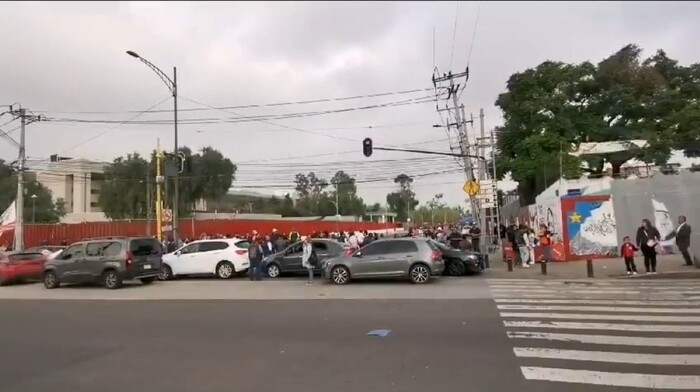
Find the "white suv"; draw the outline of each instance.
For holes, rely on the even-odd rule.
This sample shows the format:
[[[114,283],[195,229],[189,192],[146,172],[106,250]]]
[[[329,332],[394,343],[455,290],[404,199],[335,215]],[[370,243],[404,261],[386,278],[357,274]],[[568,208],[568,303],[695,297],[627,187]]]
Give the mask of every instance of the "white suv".
[[[226,238],[222,239],[200,240],[194,241],[173,252],[162,256],[162,269],[158,277],[161,280],[167,280],[176,276],[189,275],[215,275],[222,279],[228,279],[237,273],[245,273],[249,268],[248,250],[250,243],[246,239]]]

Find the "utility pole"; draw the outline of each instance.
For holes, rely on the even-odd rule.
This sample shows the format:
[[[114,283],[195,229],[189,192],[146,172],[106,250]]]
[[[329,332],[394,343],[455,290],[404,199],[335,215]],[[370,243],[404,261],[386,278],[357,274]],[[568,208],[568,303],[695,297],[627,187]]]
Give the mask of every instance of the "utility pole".
[[[455,74],[449,72],[440,76],[435,72],[432,79],[435,88],[438,93],[443,92],[438,90],[447,90],[448,94],[444,101],[444,108],[437,108],[438,113],[447,112],[446,116],[448,132],[454,129],[459,143],[459,147],[462,157],[463,167],[468,181],[475,181],[474,165],[471,151],[472,147],[469,141],[466,126],[469,121],[466,120],[464,114],[464,106],[459,104],[458,97],[465,86],[461,84],[455,84],[455,79],[464,78],[464,85],[468,79],[469,73],[468,67],[463,73]],[[470,208],[473,214],[478,218],[480,212],[478,202],[473,196],[470,200]]]
[[[152,207],[151,196],[151,179],[149,173],[146,177],[146,188],[147,192],[146,199],[146,235],[151,236]]]
[[[162,185],[165,180],[161,173],[162,167],[162,153],[160,147],[160,142],[158,138],[157,142],[156,161],[156,222],[157,236],[159,241],[163,242],[162,222],[162,218],[163,204],[161,196],[162,194]]]
[[[15,204],[16,214],[16,220],[14,234],[14,244],[13,249],[19,251],[24,250],[24,227],[25,223],[24,214],[24,174],[26,163],[26,152],[25,143],[26,125],[33,122],[41,120],[41,116],[32,115],[28,115],[26,109],[20,107],[17,111],[11,105],[9,111],[14,117],[20,119],[21,123],[20,128],[20,140],[18,144],[18,162],[17,185],[17,192]]]
[[[174,184],[173,205],[172,209],[173,213],[172,218],[172,232],[175,243],[179,245],[180,238],[179,227],[179,174],[182,169],[182,165],[180,169],[175,173],[174,180]],[[177,98],[178,94],[177,83],[177,72],[176,67],[173,67],[172,95],[174,102],[174,148],[173,153],[177,155],[179,153],[178,136],[178,115]]]

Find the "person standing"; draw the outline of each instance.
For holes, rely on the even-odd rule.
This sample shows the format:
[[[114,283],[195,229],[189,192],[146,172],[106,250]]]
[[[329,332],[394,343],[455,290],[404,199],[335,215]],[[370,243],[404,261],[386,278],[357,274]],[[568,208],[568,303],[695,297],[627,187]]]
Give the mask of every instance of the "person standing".
[[[515,242],[519,251],[521,267],[526,268],[530,268],[529,257],[530,254],[528,246],[529,241],[528,238],[528,228],[524,225],[521,224],[515,234]]]
[[[302,250],[302,263],[303,267],[307,269],[309,275],[309,279],[306,284],[308,285],[312,285],[314,276],[315,253],[311,242],[311,238],[307,236],[303,241]]]
[[[552,234],[548,229],[546,224],[540,224],[539,240],[539,244],[543,249],[543,262],[553,262],[552,238]]]
[[[691,257],[688,250],[690,246],[691,229],[690,225],[687,224],[685,216],[678,216],[678,225],[676,229],[665,238],[665,241],[675,237],[677,246],[682,255],[687,266],[692,266],[693,264]]]
[[[481,251],[480,244],[481,230],[475,223],[469,231],[469,235],[471,236],[472,247],[475,252],[479,252]]]
[[[627,271],[627,275],[633,274],[637,276],[637,271],[636,266],[634,260],[634,253],[639,249],[630,242],[630,238],[626,235],[623,239],[624,242],[621,248],[621,254],[624,259],[625,264]]]
[[[647,274],[656,274],[656,255],[657,257],[656,247],[659,243],[659,239],[660,235],[658,229],[653,226],[648,219],[642,219],[642,225],[638,228],[636,236],[636,242],[637,246],[641,251],[644,257],[645,270]]]
[[[258,238],[254,237],[250,246],[248,250],[248,256],[250,264],[250,281],[261,281],[261,267],[263,256],[263,250]]]

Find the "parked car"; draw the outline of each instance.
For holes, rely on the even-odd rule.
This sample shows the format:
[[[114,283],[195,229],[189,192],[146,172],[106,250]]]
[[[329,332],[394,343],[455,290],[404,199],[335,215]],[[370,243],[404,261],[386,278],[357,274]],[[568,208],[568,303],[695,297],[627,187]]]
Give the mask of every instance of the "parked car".
[[[23,252],[13,252],[3,253],[0,257],[0,285],[16,282],[23,282],[29,280],[41,280],[44,268],[46,257],[41,252],[31,252],[25,251]]]
[[[245,273],[249,268],[248,249],[251,243],[247,240],[235,238],[231,239],[218,239],[194,241],[169,254],[163,255],[163,267],[158,277],[162,280],[167,280],[177,276],[196,275],[214,275],[222,279],[229,279],[235,274]]]
[[[435,246],[439,249],[442,254],[445,265],[444,274],[452,276],[460,276],[482,272],[484,268],[483,259],[479,253],[467,250],[456,249],[437,241],[432,241]]]
[[[443,254],[431,240],[420,238],[393,238],[377,240],[361,248],[350,256],[341,256],[327,260],[323,266],[326,277],[336,284],[347,284],[351,279],[362,278],[383,278],[387,277],[408,278],[414,283],[419,284],[427,283],[431,276],[441,274],[444,269]]]
[[[57,288],[63,283],[101,283],[108,289],[116,289],[121,287],[124,280],[138,279],[144,284],[149,284],[153,282],[161,269],[162,247],[159,241],[150,237],[105,237],[91,239],[75,243],[69,246],[53,259],[46,262],[44,268],[43,279],[45,287],[49,289]]]
[[[302,242],[300,241],[289,246],[282,251],[266,257],[263,261],[263,269],[269,278],[275,278],[279,277],[283,274],[292,274],[307,273],[307,271],[302,265]],[[344,251],[344,245],[335,240],[318,238],[312,240],[312,246],[317,256],[319,261],[315,269],[315,273],[323,274],[323,270],[322,266],[324,261],[330,258],[342,255]]]

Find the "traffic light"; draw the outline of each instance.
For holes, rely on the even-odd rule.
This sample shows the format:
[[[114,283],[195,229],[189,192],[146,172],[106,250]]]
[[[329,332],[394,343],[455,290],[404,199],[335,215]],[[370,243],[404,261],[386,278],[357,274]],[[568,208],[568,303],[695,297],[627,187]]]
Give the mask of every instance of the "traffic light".
[[[371,138],[365,138],[363,141],[363,153],[366,157],[370,157],[372,155],[373,149],[373,143]]]

